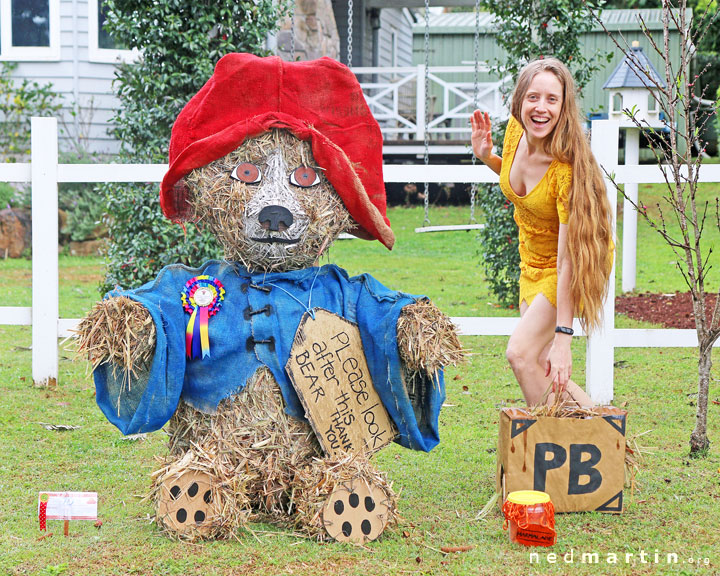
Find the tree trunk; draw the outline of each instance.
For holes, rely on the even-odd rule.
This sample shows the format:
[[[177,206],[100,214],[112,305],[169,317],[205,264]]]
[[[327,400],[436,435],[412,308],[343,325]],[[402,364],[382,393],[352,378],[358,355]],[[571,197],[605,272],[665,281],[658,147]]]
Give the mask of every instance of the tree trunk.
[[[696,424],[694,429],[690,437],[690,449],[691,455],[703,457],[709,449],[710,442],[707,436],[707,417],[709,390],[710,374],[712,363],[711,352],[712,354],[712,341],[708,342],[709,338],[700,339],[698,366],[698,396],[697,401]]]

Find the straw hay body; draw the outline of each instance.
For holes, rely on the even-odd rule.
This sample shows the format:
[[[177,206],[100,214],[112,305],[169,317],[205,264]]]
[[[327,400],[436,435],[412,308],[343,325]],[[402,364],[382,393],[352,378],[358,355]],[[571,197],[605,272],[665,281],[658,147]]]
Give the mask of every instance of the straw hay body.
[[[313,459],[309,466],[299,470],[295,480],[297,493],[295,497],[296,511],[293,521],[296,529],[320,540],[330,539],[325,529],[325,522],[322,516],[322,508],[330,495],[340,485],[349,485],[353,480],[362,482],[380,488],[386,495],[384,502],[388,507],[387,529],[396,526],[399,517],[397,510],[397,497],[387,479],[386,474],[376,471],[365,452],[334,459]]]
[[[248,522],[257,519],[291,527],[313,538],[328,539],[321,510],[336,487],[359,481],[380,488],[386,496],[389,526],[397,521],[397,499],[384,474],[377,472],[366,453],[326,459],[309,424],[289,417],[279,387],[267,367],[257,371],[242,392],[222,401],[215,412],[207,415],[181,401],[167,427],[169,452],[154,475],[150,498],[154,501],[160,527],[176,537],[187,539],[235,537]],[[210,229],[223,246],[226,259],[243,263],[250,271],[289,271],[311,267],[341,232],[356,225],[341,200],[314,161],[309,144],[281,129],[250,139],[224,157],[186,176],[196,220]],[[148,370],[154,353],[156,334],[152,318],[143,306],[127,297],[108,299],[96,305],[79,326],[79,350],[89,357],[94,369],[107,361],[123,371],[124,387],[135,386],[138,374]],[[397,325],[397,337],[407,389],[430,384],[444,365],[456,364],[464,357],[454,324],[432,304],[424,300],[404,308]],[[176,532],[163,520],[168,518],[168,487],[198,475],[208,479],[213,500],[202,528]],[[292,221],[273,231],[260,220],[259,213],[268,205],[284,207],[292,214]],[[307,189],[290,183],[290,174],[298,167],[314,167],[321,182]],[[261,176],[256,184],[244,183],[229,177],[235,168],[246,161],[258,166]],[[266,242],[269,238],[293,242]]]
[[[133,382],[137,382],[140,373],[147,372],[151,364],[155,349],[156,337],[156,330],[153,320],[146,308],[139,303],[127,297],[111,297],[95,304],[88,315],[83,318],[75,331],[77,335],[77,355],[88,358],[94,372],[101,364],[108,363],[112,366],[114,378],[119,381],[121,387],[118,396],[118,404],[131,390]]]
[[[428,300],[421,300],[403,308],[397,323],[397,338],[400,355],[403,361],[406,374],[411,377],[415,374],[423,374],[430,378],[435,378],[442,367],[449,365],[456,365],[464,360],[464,352],[458,336],[457,329],[450,319]]]
[[[239,148],[222,158],[192,172],[185,178],[190,190],[190,202],[198,222],[207,225],[223,246],[226,259],[241,262],[251,271],[286,271],[312,266],[325,249],[344,231],[352,227],[354,223],[349,213],[313,158],[310,144],[297,138],[286,130],[274,130],[255,138],[247,140]],[[275,232],[262,229],[257,217],[261,209],[268,205],[281,205],[293,213],[293,224],[286,230]],[[290,183],[290,173],[300,165],[314,168],[320,179],[320,183],[307,189]],[[245,161],[260,167],[261,179],[257,184],[248,184],[232,179],[230,175],[234,168]],[[257,242],[251,239],[259,236],[301,240],[293,244]],[[277,171],[279,160],[282,167],[281,173]],[[279,149],[282,159],[276,158]]]
[[[337,484],[358,477],[367,482],[375,482],[385,490],[392,504],[393,516],[396,508],[394,495],[383,475],[374,470],[366,455],[349,456],[340,460],[326,459],[309,424],[290,417],[284,412],[284,402],[278,386],[268,369],[261,368],[240,394],[221,402],[215,414],[205,414],[182,402],[169,423],[169,454],[160,469],[153,474],[154,481],[151,496],[158,510],[163,482],[171,482],[190,470],[205,472],[213,479],[213,502],[220,512],[211,519],[211,529],[203,532],[191,532],[179,536],[186,539],[231,537],[250,520],[263,520],[282,525],[293,526],[307,535],[320,538],[327,538],[319,511]],[[158,524],[165,529],[162,519],[158,517]]]
[[[221,402],[215,414],[205,414],[182,402],[168,424],[169,440],[169,462],[181,460],[187,452],[194,452],[193,467],[207,471],[215,480],[218,499],[222,504],[224,522],[214,537],[228,537],[251,517],[279,520],[292,512],[291,497],[295,472],[322,453],[313,432],[308,424],[290,417],[284,411],[284,403],[279,388],[268,369],[261,368],[242,392]]]

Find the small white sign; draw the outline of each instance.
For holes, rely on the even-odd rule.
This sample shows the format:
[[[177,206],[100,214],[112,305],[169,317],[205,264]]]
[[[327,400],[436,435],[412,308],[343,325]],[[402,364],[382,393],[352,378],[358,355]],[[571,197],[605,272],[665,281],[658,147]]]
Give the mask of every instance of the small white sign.
[[[38,515],[40,512],[40,502],[47,502],[46,515],[46,519],[63,520],[97,520],[97,506],[98,498],[96,492],[40,492],[38,502]]]

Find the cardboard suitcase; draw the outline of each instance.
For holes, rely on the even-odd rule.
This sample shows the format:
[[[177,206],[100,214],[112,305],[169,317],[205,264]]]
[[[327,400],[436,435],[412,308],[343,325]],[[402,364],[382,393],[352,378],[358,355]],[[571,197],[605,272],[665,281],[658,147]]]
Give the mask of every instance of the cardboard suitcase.
[[[503,501],[508,493],[519,490],[538,490],[549,494],[557,512],[590,511],[621,513],[623,509],[624,466],[626,445],[625,438],[627,411],[610,406],[593,408],[594,415],[586,418],[534,416],[525,408],[503,408],[500,415],[498,448],[497,487]]]

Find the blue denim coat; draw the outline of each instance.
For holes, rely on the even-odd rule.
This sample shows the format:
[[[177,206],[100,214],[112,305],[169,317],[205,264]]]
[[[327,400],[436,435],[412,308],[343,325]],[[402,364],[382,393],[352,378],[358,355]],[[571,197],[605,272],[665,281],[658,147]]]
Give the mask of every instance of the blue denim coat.
[[[157,331],[156,349],[150,369],[123,389],[121,372],[115,375],[110,364],[102,364],[94,373],[97,403],[107,418],[125,434],[154,431],[162,427],[176,410],[180,398],[200,411],[213,413],[222,399],[242,391],[250,377],[263,365],[269,368],[278,383],[286,404],[286,412],[294,418],[305,419],[303,407],[285,370],[295,334],[304,313],[310,308],[324,308],[358,325],[372,381],[398,431],[397,443],[412,449],[428,451],[439,442],[438,417],[445,395],[442,371],[436,381],[414,381],[410,395],[403,381],[397,343],[396,323],[403,307],[417,301],[419,297],[388,289],[367,274],[350,278],[346,271],[334,265],[277,273],[252,273],[237,263],[211,261],[197,269],[181,265],[171,265],[163,269],[155,280],[133,290],[115,290],[107,296],[126,296],[142,304],[150,312]],[[185,331],[190,316],[182,309],[181,293],[187,281],[201,273],[216,277],[225,286],[225,298],[218,313],[209,319],[210,357],[189,359],[185,355]],[[262,313],[249,313],[264,309]]]

